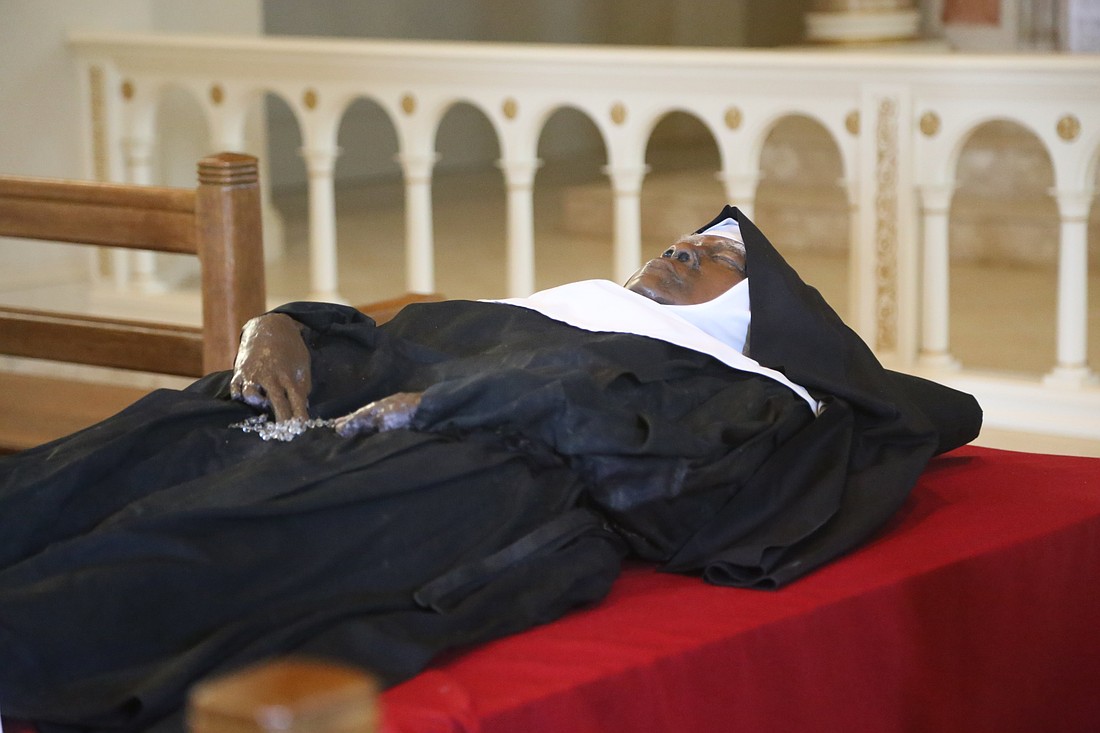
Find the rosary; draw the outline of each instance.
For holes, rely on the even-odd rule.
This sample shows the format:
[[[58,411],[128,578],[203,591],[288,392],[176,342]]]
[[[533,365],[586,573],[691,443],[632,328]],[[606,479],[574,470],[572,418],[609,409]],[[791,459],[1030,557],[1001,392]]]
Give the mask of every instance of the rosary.
[[[258,415],[230,425],[229,428],[237,428],[247,433],[254,432],[264,441],[277,440],[283,442],[287,442],[302,434],[308,430],[316,428],[334,428],[336,419],[303,419],[297,417],[282,421],[272,421],[268,415]]]

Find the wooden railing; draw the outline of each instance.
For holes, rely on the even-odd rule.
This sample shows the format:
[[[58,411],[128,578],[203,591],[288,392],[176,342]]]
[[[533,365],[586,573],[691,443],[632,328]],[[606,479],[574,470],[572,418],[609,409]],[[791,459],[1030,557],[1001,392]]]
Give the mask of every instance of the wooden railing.
[[[1087,362],[1087,224],[1100,152],[1100,60],[1092,56],[984,56],[631,48],[277,38],[175,37],[81,33],[71,37],[86,86],[90,159],[99,173],[141,181],[156,143],[157,101],[168,87],[188,89],[205,112],[213,148],[239,149],[246,119],[268,93],[282,97],[298,119],[308,173],[312,297],[337,298],[334,172],[340,123],[352,102],[365,97],[382,106],[396,130],[405,190],[407,285],[414,292],[434,291],[432,181],[437,130],[446,111],[459,101],[476,106],[490,122],[498,139],[506,191],[509,292],[516,296],[534,290],[533,186],[540,135],[552,112],[574,108],[593,122],[603,139],[613,200],[614,276],[621,281],[641,262],[640,191],[646,172],[646,147],[655,125],[670,112],[687,112],[706,126],[718,147],[726,197],[751,215],[760,177],[762,148],[770,131],[786,116],[803,115],[819,122],[837,144],[850,211],[849,321],[887,363],[974,390],[984,404],[990,426],[1100,438],[1100,396]],[[990,120],[1011,120],[1034,134],[1051,160],[1060,224],[1056,363],[1043,379],[1001,378],[965,371],[949,351],[948,222],[960,151],[973,131]]]

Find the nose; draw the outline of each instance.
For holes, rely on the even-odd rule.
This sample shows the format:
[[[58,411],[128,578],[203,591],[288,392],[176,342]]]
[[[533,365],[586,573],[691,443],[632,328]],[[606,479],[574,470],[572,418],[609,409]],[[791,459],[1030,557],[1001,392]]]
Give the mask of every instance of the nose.
[[[664,252],[662,253],[662,257],[676,260],[685,263],[690,263],[694,261],[696,256],[695,248],[691,243],[685,242],[677,242],[672,245]]]

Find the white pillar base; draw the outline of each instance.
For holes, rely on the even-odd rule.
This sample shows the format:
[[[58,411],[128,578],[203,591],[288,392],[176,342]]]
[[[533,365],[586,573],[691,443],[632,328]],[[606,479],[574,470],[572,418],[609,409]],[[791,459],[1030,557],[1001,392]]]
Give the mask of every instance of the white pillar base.
[[[1089,370],[1087,366],[1057,366],[1041,379],[1044,386],[1060,388],[1078,389],[1098,384],[1097,375]]]
[[[922,352],[918,357],[918,364],[920,367],[938,371],[959,371],[961,367],[960,363],[950,353],[944,352]]]

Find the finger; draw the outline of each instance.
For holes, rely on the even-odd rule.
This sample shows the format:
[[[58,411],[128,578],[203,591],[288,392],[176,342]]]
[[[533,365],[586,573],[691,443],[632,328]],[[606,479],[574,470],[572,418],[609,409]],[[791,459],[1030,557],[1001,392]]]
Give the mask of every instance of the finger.
[[[355,413],[336,420],[334,425],[334,429],[341,437],[351,437],[359,434],[372,432],[370,421]]]
[[[412,417],[419,402],[418,396],[412,393],[398,393],[371,404],[371,414],[379,431],[386,431],[407,428],[411,423]]]
[[[242,392],[247,385],[254,384],[251,380],[248,379],[242,374],[238,372],[233,375],[230,384],[230,394],[233,399],[238,400],[242,400]]]
[[[304,391],[296,386],[287,391],[292,416],[304,420],[309,420],[308,398]]]
[[[241,386],[239,399],[249,405],[260,408],[266,407],[268,403],[266,392],[260,385],[254,382],[246,381]]]
[[[334,428],[338,434],[344,437],[348,437],[359,434],[376,432],[378,428],[378,418],[376,414],[377,402],[373,402],[337,420],[334,424]]]
[[[334,422],[333,427],[334,431],[339,435],[343,437],[351,437],[359,433],[353,417],[349,415],[338,419]]]
[[[289,400],[287,398],[285,390],[281,389],[276,389],[269,392],[268,397],[272,411],[277,422],[282,422],[289,419],[294,416]]]

